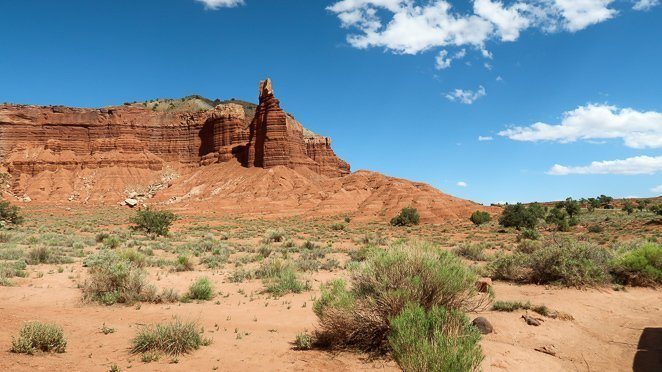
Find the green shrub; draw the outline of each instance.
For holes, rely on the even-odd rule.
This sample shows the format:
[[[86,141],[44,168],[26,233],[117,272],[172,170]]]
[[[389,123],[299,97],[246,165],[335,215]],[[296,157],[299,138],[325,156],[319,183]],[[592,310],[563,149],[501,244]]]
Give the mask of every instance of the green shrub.
[[[110,235],[102,239],[101,243],[102,243],[104,248],[109,249],[114,249],[120,246],[121,242],[120,238],[118,236],[114,235]]]
[[[477,211],[473,212],[470,218],[470,221],[474,223],[476,225],[481,225],[487,223],[491,221],[491,217],[489,213],[484,211]]]
[[[298,277],[296,267],[289,262],[278,260],[270,260],[264,263],[256,273],[257,277],[263,280],[265,287],[265,291],[276,296],[282,296],[288,293],[300,293],[306,290],[310,289],[310,285],[301,281]]]
[[[481,308],[484,304],[485,298],[477,295],[475,284],[477,279],[474,272],[462,264],[460,260],[452,254],[420,243],[409,245],[396,245],[387,250],[372,250],[365,262],[352,273],[352,287],[346,290],[344,281],[333,281],[322,287],[321,297],[314,304],[313,308],[319,319],[320,326],[316,334],[316,341],[321,345],[334,348],[351,348],[368,351],[384,350],[387,346],[387,338],[390,328],[390,318],[397,316],[407,303],[417,304],[428,310],[436,305],[452,309],[470,310]]]
[[[524,253],[526,254],[530,254],[542,248],[542,242],[535,240],[521,240],[516,247],[516,252]]]
[[[389,345],[393,351],[393,356],[404,371],[411,372],[477,371],[483,358],[482,351],[479,344],[480,332],[472,325],[467,317],[459,310],[448,310],[442,307],[434,306],[427,311],[419,305],[410,304],[405,307],[401,313],[391,319],[391,332],[388,338]]]
[[[531,308],[530,302],[525,303],[517,301],[495,301],[492,305],[492,311],[511,312],[521,309],[527,310]]]
[[[117,252],[109,250],[103,250],[95,254],[88,256],[84,262],[85,266],[89,267],[89,277],[83,287],[83,296],[84,300],[100,302],[107,305],[111,305],[117,303],[125,303],[130,304],[139,301],[150,301],[153,299],[155,288],[147,284],[144,271],[128,260],[117,254]]]
[[[204,277],[197,280],[190,286],[186,296],[188,299],[195,300],[211,300],[214,296],[214,291],[213,286],[209,279]]]
[[[543,216],[540,216],[540,205],[526,207],[520,203],[513,205],[506,205],[499,219],[499,225],[506,227],[514,227],[518,229],[524,228],[533,229],[537,226],[539,219]]]
[[[200,348],[200,347],[209,345],[211,341],[203,338],[203,333],[201,328],[194,322],[183,322],[177,319],[173,321],[165,324],[160,324],[148,325],[141,328],[136,336],[132,341],[132,347],[131,352],[135,354],[140,353],[147,353],[151,352],[162,353],[173,356],[189,353]]]
[[[146,266],[146,256],[134,249],[122,249],[117,251],[118,256],[123,259],[130,262],[134,267],[142,268]]]
[[[394,226],[411,226],[419,224],[420,217],[418,211],[414,208],[410,207],[406,207],[401,210],[399,215],[392,218],[390,224]]]
[[[516,253],[512,254],[497,254],[495,258],[488,264],[487,269],[489,276],[493,279],[521,282],[525,282],[529,280],[530,274],[530,260],[529,255],[521,253]]]
[[[31,249],[28,254],[28,264],[35,265],[44,263],[48,263],[51,257],[50,250],[46,247],[40,246]]]
[[[588,227],[588,232],[591,233],[600,233],[604,230],[602,226],[598,225],[592,225]]]
[[[175,271],[180,272],[187,271],[191,271],[194,269],[194,265],[192,260],[190,256],[186,255],[180,255],[177,259],[175,267]]]
[[[610,281],[609,268],[609,263],[611,259],[611,251],[590,243],[568,241],[560,244],[549,245],[538,250],[531,254],[531,282],[540,284],[551,283],[558,283],[563,285],[581,287],[581,286],[603,284]]]
[[[64,336],[62,328],[54,324],[32,321],[25,324],[21,329],[17,338],[12,337],[12,344],[11,351],[15,353],[23,353],[32,355],[36,351],[63,353],[66,351],[67,342]]]
[[[297,334],[295,341],[295,348],[298,350],[308,350],[312,348],[313,344],[313,339],[311,335],[307,333],[299,333],[301,334]]]
[[[611,265],[611,272],[619,283],[641,286],[653,286],[662,284],[662,245],[658,243],[645,243],[631,250],[625,252],[614,259]]]
[[[272,242],[283,242],[286,236],[286,232],[285,231],[281,229],[276,229],[278,230],[268,230],[265,235],[263,241],[263,243],[268,244]]]
[[[518,241],[527,240],[539,240],[540,238],[540,234],[537,230],[533,229],[524,229],[517,237]]]
[[[345,230],[346,229],[346,225],[347,224],[338,222],[333,224],[332,223],[331,228],[332,230],[337,231]]]
[[[0,201],[0,227],[5,226],[11,224],[16,225],[21,224],[25,219],[20,215],[20,211],[18,207],[14,205],[11,205],[9,201]]]
[[[483,243],[465,243],[460,245],[454,249],[454,253],[462,257],[476,261],[484,261],[488,259],[484,251],[488,246],[487,244]]]
[[[172,224],[177,218],[175,214],[169,211],[157,211],[147,207],[146,209],[137,211],[136,215],[130,220],[134,224],[133,229],[142,231],[150,235],[158,235],[163,236],[167,235]]]

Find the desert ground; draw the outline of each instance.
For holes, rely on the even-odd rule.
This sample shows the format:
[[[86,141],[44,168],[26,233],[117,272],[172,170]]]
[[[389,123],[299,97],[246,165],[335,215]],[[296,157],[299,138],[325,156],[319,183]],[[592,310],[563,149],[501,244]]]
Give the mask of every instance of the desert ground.
[[[320,285],[334,278],[349,279],[366,246],[387,250],[394,243],[421,241],[430,242],[436,249],[458,252],[457,247],[480,246],[480,257],[462,258],[464,263],[480,272],[497,255],[518,249],[518,230],[502,228],[495,220],[477,227],[468,220],[449,220],[443,223],[398,228],[383,222],[356,222],[348,217],[260,219],[194,210],[173,210],[179,217],[167,236],[155,237],[129,228],[135,211],[126,207],[76,208],[28,203],[21,205],[25,223],[1,232],[0,263],[3,267],[3,284],[0,288],[0,365],[11,371],[53,370],[79,371],[244,370],[400,370],[390,353],[365,353],[349,350],[301,349],[294,340],[315,331],[319,323],[312,306],[320,296]],[[544,306],[563,316],[543,316],[522,308],[509,312],[491,310],[490,304],[467,315],[472,319],[482,315],[492,324],[494,332],[482,336],[480,343],[484,356],[480,369],[487,371],[546,371],[644,371],[659,368],[662,321],[662,293],[658,288],[611,284],[581,286],[524,284],[494,279],[491,286],[492,301],[519,301]],[[159,292],[167,289],[177,299],[108,304],[86,299],[83,294],[90,272],[84,260],[104,249],[130,254]],[[627,214],[619,209],[580,213],[579,224],[566,233],[543,227],[541,239],[575,239],[605,247],[637,241],[662,239],[662,229],[658,217],[646,211]],[[132,340],[142,326],[174,320],[195,321],[208,341],[197,350],[176,356],[160,355],[147,357],[132,351]],[[12,340],[28,320],[54,323],[62,327],[67,341],[66,353],[12,353]],[[264,263],[275,259],[292,263],[299,281],[305,284],[299,293],[277,293],[267,290],[269,282],[254,275]],[[214,287],[211,300],[186,299],[184,295],[193,282],[206,276]],[[540,326],[531,326],[521,317],[526,314],[540,319]],[[600,233],[588,233],[587,226],[600,224]]]

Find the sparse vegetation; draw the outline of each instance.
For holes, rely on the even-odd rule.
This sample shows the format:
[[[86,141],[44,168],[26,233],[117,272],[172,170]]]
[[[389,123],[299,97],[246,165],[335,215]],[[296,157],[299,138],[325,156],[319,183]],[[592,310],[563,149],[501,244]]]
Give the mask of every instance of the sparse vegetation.
[[[653,286],[662,284],[662,245],[650,242],[639,245],[631,250],[627,250],[622,254],[613,260],[611,270],[617,281],[624,284],[643,286]]]
[[[17,206],[13,205],[8,201],[0,201],[0,228],[5,227],[11,225],[18,225],[23,223],[24,219],[20,214],[20,210]]]
[[[211,300],[214,296],[214,291],[213,286],[211,282],[208,278],[204,277],[197,280],[190,286],[188,291],[185,297],[192,300],[200,300],[204,301]]]
[[[12,336],[12,344],[11,351],[15,353],[33,354],[37,351],[47,352],[64,353],[66,350],[67,342],[61,327],[51,323],[43,323],[35,321],[26,323],[21,329],[17,338]]]

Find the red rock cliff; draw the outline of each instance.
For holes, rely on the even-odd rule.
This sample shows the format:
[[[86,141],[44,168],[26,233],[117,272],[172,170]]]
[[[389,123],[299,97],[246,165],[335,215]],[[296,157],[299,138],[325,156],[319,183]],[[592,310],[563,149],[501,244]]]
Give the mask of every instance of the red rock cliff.
[[[115,166],[156,170],[160,170],[165,162],[178,162],[191,165],[204,165],[236,159],[246,166],[269,168],[280,165],[292,168],[307,167],[317,173],[332,177],[349,174],[349,165],[335,155],[327,138],[312,134],[304,136],[304,127],[283,111],[273,93],[270,80],[260,83],[260,103],[254,117],[247,126],[248,119],[242,106],[230,103],[219,105],[212,109],[194,112],[161,112],[135,106],[124,106],[99,109],[85,109],[62,107],[42,107],[22,105],[0,105],[0,162],[14,177],[61,169],[71,170]]]

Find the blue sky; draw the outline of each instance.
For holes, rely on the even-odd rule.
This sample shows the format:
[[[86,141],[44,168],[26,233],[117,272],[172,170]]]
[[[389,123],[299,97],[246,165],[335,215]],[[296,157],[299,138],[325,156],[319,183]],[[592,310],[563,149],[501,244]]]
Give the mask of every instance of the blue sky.
[[[512,1],[396,0],[63,0],[0,0],[0,102],[96,107],[138,100],[199,94],[212,98],[256,100],[258,80],[270,76],[284,108],[311,130],[332,137],[335,151],[356,169],[368,169],[428,183],[448,193],[481,202],[554,200],[572,196],[578,198],[604,193],[616,196],[652,196],[662,194],[662,7],[658,0],[516,0]]]

